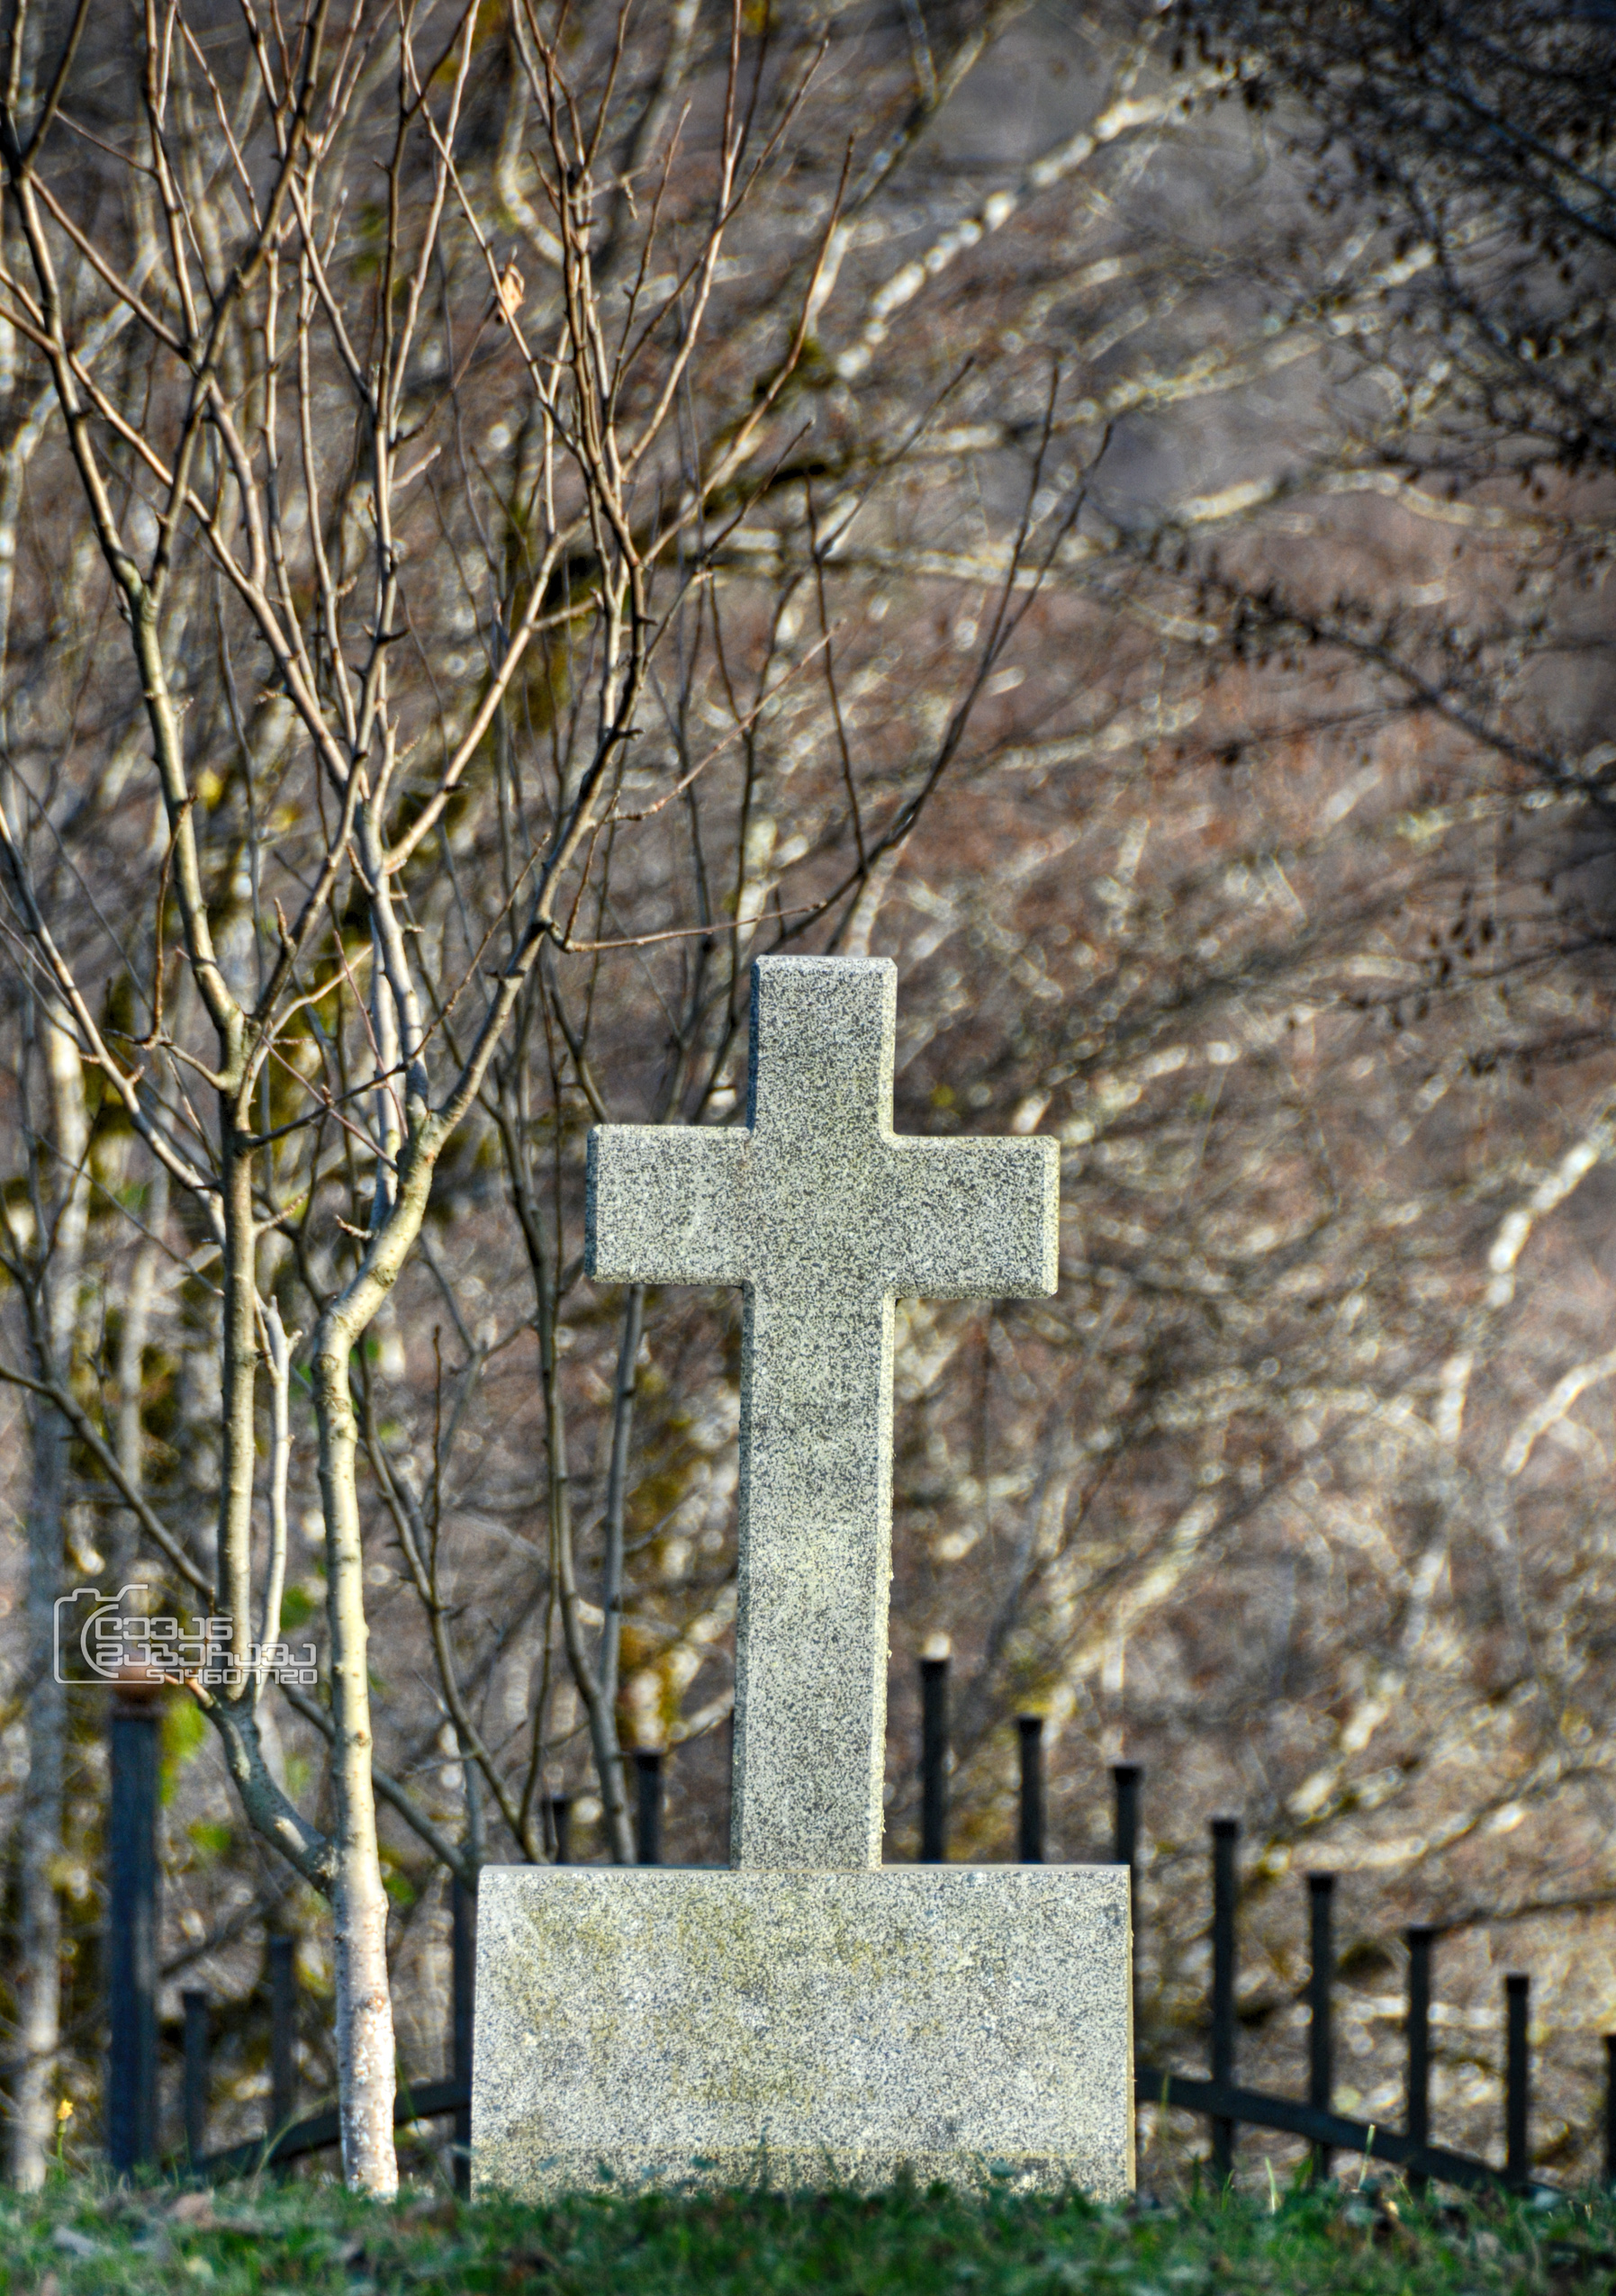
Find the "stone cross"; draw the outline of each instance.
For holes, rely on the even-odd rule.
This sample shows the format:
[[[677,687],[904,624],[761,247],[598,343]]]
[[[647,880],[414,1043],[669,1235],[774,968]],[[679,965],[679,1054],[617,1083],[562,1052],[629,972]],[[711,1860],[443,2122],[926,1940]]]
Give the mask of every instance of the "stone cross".
[[[601,1282],[742,1285],[745,1291],[732,1862],[742,1868],[870,1868],[880,1865],[889,1604],[894,1298],[1040,1296],[1057,1287],[1059,1156],[1048,1139],[898,1137],[890,1129],[897,973],[889,960],[763,957],[754,964],[746,1128],[599,1126],[589,1137],[586,1270]]]
[[[1049,1293],[1056,1281],[1057,1149],[1046,1139],[898,1138],[890,1129],[896,975],[884,961],[775,958],[754,965],[748,1120],[745,1129],[600,1127],[591,1135],[586,1265],[599,1280],[745,1287],[733,1863],[730,1868],[488,1865],[480,1875],[471,2150],[474,2189],[542,2197],[610,2176],[620,2187],[855,2183],[1007,2176],[1016,2185],[1120,2198],[1133,2183],[1129,1877],[1125,1868],[1052,1865],[880,1865],[889,1548],[893,1299]]]

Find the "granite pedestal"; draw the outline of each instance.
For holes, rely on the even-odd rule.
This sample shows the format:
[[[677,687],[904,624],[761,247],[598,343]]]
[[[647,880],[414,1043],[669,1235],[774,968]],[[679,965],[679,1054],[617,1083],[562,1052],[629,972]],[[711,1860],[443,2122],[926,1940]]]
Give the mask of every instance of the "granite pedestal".
[[[937,1866],[840,1872],[501,1868],[484,1872],[480,1906],[474,2156],[477,2183],[534,2196],[599,2183],[602,2169],[626,2185],[885,2183],[902,2170],[961,2184],[999,2172],[1022,2187],[1079,2186],[1094,2196],[1120,2197],[1132,2188],[1133,2165],[1127,1874],[1121,1868]]]

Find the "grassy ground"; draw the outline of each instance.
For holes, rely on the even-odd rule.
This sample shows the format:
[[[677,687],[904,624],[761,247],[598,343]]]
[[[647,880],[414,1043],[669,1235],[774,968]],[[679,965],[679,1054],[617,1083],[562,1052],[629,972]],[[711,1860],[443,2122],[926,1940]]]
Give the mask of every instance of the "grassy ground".
[[[972,2296],[1240,2296],[1314,2290],[1354,2296],[1575,2296],[1616,2286],[1616,2208],[1608,2198],[1530,2206],[1416,2204],[1395,2185],[1362,2192],[1287,2193],[1100,2210],[1081,2201],[919,2189],[882,2194],[745,2192],[687,2200],[582,2195],[546,2208],[486,2201],[469,2206],[425,2191],[381,2207],[311,2183],[219,2192],[123,2192],[66,2177],[39,2201],[0,2194],[0,2290],[5,2296],[238,2295],[275,2291],[440,2296],[486,2291],[511,2296],[682,2296],[682,2291],[967,2291]]]

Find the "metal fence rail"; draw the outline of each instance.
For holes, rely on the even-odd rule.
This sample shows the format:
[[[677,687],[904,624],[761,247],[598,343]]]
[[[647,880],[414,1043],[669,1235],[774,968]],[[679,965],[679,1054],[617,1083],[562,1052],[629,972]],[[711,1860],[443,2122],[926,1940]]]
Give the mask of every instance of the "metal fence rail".
[[[1493,2191],[1510,2182],[1505,2172],[1448,2148],[1416,2142],[1411,2136],[1296,2101],[1205,2079],[1160,2071],[1142,2064],[1135,2067],[1135,2109],[1165,2106],[1189,2111],[1233,2128],[1239,2124],[1260,2127],[1309,2140],[1315,2146],[1354,2153],[1372,2164],[1384,2163],[1407,2172],[1410,2182],[1432,2178],[1467,2190]],[[1551,2189],[1522,2183],[1522,2191]]]
[[[341,2142],[339,2111],[333,2107],[286,2126],[279,2131],[211,2155],[202,2155],[176,2166],[195,2176],[212,2181],[253,2174],[338,2146]],[[394,2110],[394,2127],[403,2127],[433,2117],[470,2114],[470,2078],[453,2077],[400,2090]],[[463,2156],[457,2151],[456,2165],[459,2183]]]

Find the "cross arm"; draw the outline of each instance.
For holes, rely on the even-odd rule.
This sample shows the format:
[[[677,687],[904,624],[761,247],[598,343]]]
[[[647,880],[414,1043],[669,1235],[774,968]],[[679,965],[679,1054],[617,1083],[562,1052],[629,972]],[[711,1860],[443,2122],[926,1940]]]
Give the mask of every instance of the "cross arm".
[[[1060,1149],[1053,1139],[994,1137],[965,1140],[899,1135],[892,1139],[897,1176],[889,1287],[898,1296],[998,1298],[1047,1296],[1058,1286]]]
[[[737,1201],[752,1139],[747,1131],[716,1128],[603,1125],[591,1130],[587,1147],[585,1273],[601,1282],[666,1283],[731,1283],[745,1281]]]

